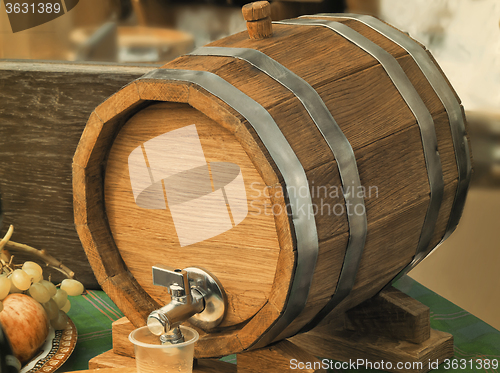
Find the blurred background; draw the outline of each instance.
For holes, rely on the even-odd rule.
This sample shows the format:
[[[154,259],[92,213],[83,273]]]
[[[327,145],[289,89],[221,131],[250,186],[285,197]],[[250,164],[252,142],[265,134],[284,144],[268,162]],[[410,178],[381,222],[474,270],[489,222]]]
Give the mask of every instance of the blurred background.
[[[431,51],[461,98],[467,115],[474,159],[474,173],[471,187],[461,223],[453,235],[410,273],[411,277],[500,330],[500,179],[500,2],[496,0],[313,0],[309,1],[271,1],[273,19],[277,20],[321,12],[349,12],[371,14],[407,32]],[[81,0],[69,13],[52,21],[30,29],[13,33],[6,14],[4,2],[0,3],[0,59],[19,59],[65,61],[92,61],[100,63],[149,64],[160,65],[196,47],[245,29],[245,23],[241,14],[241,6],[247,1],[217,0],[195,1],[153,0]],[[1,233],[4,234],[9,223],[9,195],[4,193],[5,223]]]
[[[82,61],[101,61],[131,63],[163,63],[204,44],[247,29],[241,13],[241,6],[250,1],[216,0],[183,1],[167,0],[81,0],[70,12],[48,23],[17,33],[12,33],[3,3],[0,9],[0,58]],[[310,1],[272,2],[272,15],[275,20],[289,18],[304,14],[324,12],[342,12],[345,7],[343,0],[325,1]]]

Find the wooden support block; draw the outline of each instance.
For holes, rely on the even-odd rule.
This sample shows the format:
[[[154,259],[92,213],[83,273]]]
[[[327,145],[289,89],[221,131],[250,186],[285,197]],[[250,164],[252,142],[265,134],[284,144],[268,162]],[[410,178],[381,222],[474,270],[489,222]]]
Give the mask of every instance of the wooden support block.
[[[425,373],[437,367],[436,360],[440,364],[444,359],[453,357],[453,338],[451,334],[431,329],[430,338],[419,344],[389,338],[382,336],[370,335],[355,331],[346,330],[334,331],[315,330],[311,332],[293,337],[291,341],[315,356],[320,356],[325,358],[347,362],[363,361],[365,366],[358,366],[357,369],[366,368],[366,362],[372,362],[372,369],[379,369],[392,372],[419,373]],[[379,365],[382,361],[385,363],[383,367]],[[397,366],[402,362],[403,366]]]
[[[273,345],[260,349],[239,354],[237,358],[238,362],[237,373],[256,373],[267,372],[271,373],[276,372],[290,371],[308,373],[314,373],[325,372],[320,369],[322,363],[317,358],[301,348],[288,341],[285,340]],[[108,351],[90,360],[89,365],[90,369],[134,367],[135,363],[133,346],[128,339],[128,335],[135,328],[126,317],[114,322],[112,326],[113,340],[113,350]],[[196,362],[194,372],[236,373],[236,365],[222,362],[217,360],[199,359],[194,361]]]
[[[84,370],[69,372],[70,373],[120,373],[137,373],[137,369],[135,367],[133,368],[101,368],[100,367],[99,372],[95,372],[95,369],[91,369],[83,371]]]
[[[193,373],[237,373],[236,364],[229,363],[218,360],[204,359],[195,360],[195,364],[193,369]]]
[[[371,368],[394,372],[422,373],[434,369],[445,359],[453,357],[453,336],[447,333],[430,329],[430,312],[429,308],[393,287],[383,291],[376,296],[349,310],[345,315],[345,325],[332,324],[317,328],[308,333],[295,336],[289,340],[297,345],[302,347],[313,355],[349,363],[349,369]],[[339,365],[343,370],[345,366]]]
[[[133,345],[128,338],[129,334],[135,329],[134,325],[125,317],[122,318],[112,323],[112,332],[113,348],[113,352],[116,354],[130,357],[134,357],[134,349]]]
[[[136,373],[136,362],[134,358],[124,356],[115,354],[112,349],[108,351],[97,356],[89,361],[90,372],[95,369],[99,369],[99,373],[119,373]],[[193,368],[193,373],[237,373],[236,366],[237,365],[217,360],[204,359],[202,360],[195,360]]]
[[[114,368],[135,368],[136,364],[135,358],[115,354],[112,349],[93,358],[89,362],[89,369]]]
[[[237,355],[238,365],[237,373],[260,373],[264,372],[275,373],[280,373],[286,371],[290,371],[307,373],[326,372],[326,370],[321,369],[321,362],[314,356],[289,341],[285,340],[274,345],[252,351],[245,352]]]
[[[364,363],[380,364],[383,360],[386,371],[418,373],[426,372],[436,367],[436,363],[453,356],[453,338],[450,334],[430,329],[430,308],[394,288],[390,288],[345,313],[345,324],[335,327],[331,324],[267,347],[238,354],[238,373],[277,372],[289,371],[306,372],[321,372],[325,364],[315,356],[334,360],[356,362],[358,358]],[[113,322],[113,347],[115,354],[111,351],[100,356],[91,361],[92,365],[102,367],[115,367],[120,364],[135,364],[133,347],[127,337],[134,327],[126,317]],[[206,368],[207,360],[199,360],[199,366]],[[411,369],[397,367],[399,363],[410,365]]]
[[[430,338],[430,309],[416,300],[396,289],[392,287],[346,312],[346,329],[355,330],[369,334],[391,337],[399,340],[417,343],[421,343]]]

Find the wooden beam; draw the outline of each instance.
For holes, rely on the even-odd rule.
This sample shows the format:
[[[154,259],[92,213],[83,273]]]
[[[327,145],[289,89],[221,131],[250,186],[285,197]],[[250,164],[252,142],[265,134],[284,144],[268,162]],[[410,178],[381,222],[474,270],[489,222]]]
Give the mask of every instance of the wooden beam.
[[[2,108],[0,112],[0,184],[4,213],[4,230],[11,224],[15,225],[14,241],[30,245],[39,249],[45,249],[74,271],[79,280],[88,288],[99,288],[89,265],[73,223],[72,159],[90,113],[103,101],[126,84],[156,67],[155,65],[143,65],[133,66],[112,64],[28,61],[18,60],[1,60],[0,65],[0,100]],[[19,262],[30,259],[24,255],[15,254]]]
[[[453,357],[453,336],[448,333],[437,331],[432,329],[430,339],[420,344],[397,340],[381,336],[365,334],[361,332],[345,330],[331,331],[324,333],[313,332],[299,335],[291,339],[293,342],[313,355],[343,362],[363,362],[363,365],[357,365],[357,369],[377,369],[400,373],[424,373],[436,368],[430,363],[442,363],[445,359]]]
[[[136,362],[134,358],[132,358],[114,354],[112,349],[90,360],[89,365],[90,370],[85,372],[91,373],[92,370],[99,369],[99,373],[136,373]],[[194,360],[193,373],[237,373],[236,365],[218,360],[205,359],[201,360]]]
[[[259,349],[242,353],[237,355],[238,367],[238,373],[259,373],[263,372],[272,373],[279,373],[287,371],[291,371],[305,373],[314,373],[327,372],[321,368],[321,361],[300,347],[289,341],[283,340],[276,344]]]

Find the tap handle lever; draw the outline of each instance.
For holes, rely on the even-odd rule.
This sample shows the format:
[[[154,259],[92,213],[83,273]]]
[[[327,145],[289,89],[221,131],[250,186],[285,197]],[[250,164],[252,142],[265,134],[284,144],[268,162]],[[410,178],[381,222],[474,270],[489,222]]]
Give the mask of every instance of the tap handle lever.
[[[175,268],[160,264],[158,264],[152,267],[153,279],[153,284],[156,285],[168,288],[169,294],[173,295],[171,288],[173,285],[177,285],[183,289],[185,295],[190,295],[191,293],[188,274],[187,271],[180,269],[175,269]]]
[[[152,266],[153,284],[158,286],[167,287],[172,299],[170,303],[158,310],[153,311],[148,318],[148,325],[153,333],[159,335],[179,325],[188,318],[192,324],[205,330],[209,330],[218,326],[224,318],[227,307],[227,298],[222,286],[215,276],[206,270],[196,267],[188,267],[184,269],[177,269],[161,264]]]

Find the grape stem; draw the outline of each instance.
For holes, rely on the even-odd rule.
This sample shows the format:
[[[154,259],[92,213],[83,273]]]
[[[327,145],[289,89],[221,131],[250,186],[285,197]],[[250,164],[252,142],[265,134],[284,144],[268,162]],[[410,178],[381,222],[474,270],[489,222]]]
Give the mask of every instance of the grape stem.
[[[0,252],[2,251],[4,247],[9,241],[12,235],[14,230],[14,226],[12,225],[10,225],[8,230],[7,232],[0,242]]]
[[[46,265],[58,271],[64,275],[68,278],[72,279],[75,277],[75,273],[71,269],[66,266],[60,261],[48,254],[44,249],[40,250],[27,245],[11,241],[10,241],[14,228],[11,224],[9,229],[5,236],[0,242],[0,254],[4,248],[28,253],[33,255],[37,257],[46,263]],[[11,263],[8,264],[7,267],[10,267]],[[12,263],[12,257],[10,261]]]
[[[40,250],[27,245],[9,241],[5,246],[7,249],[16,250],[32,254],[45,262],[47,266],[48,266],[60,272],[68,278],[74,279],[75,273],[71,269],[66,266],[60,261],[48,254],[46,252],[44,249]]]

